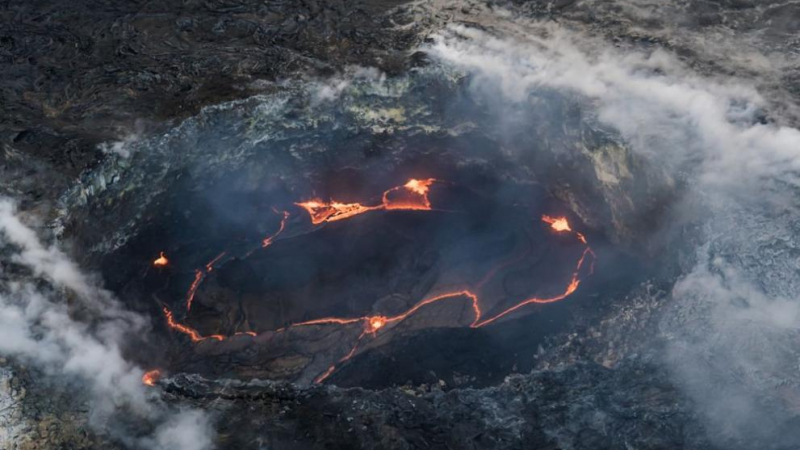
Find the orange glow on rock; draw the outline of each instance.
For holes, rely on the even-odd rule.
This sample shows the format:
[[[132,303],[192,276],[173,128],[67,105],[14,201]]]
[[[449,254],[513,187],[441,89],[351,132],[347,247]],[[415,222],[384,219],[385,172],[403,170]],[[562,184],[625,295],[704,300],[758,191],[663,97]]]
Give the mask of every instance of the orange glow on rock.
[[[290,216],[288,212],[282,210],[282,218],[278,229],[273,235],[269,236],[262,241],[262,248],[265,248],[273,244],[275,238],[276,238],[284,231],[287,221]]]
[[[565,217],[553,217],[546,215],[542,215],[542,221],[546,223],[550,224],[552,229],[558,232],[572,231],[568,221]]]
[[[161,372],[158,370],[151,370],[144,373],[142,377],[142,382],[146,385],[151,387],[155,386],[158,381],[161,377]]]
[[[216,334],[207,336],[203,336],[195,329],[175,321],[173,314],[166,306],[163,310],[167,323],[168,327],[175,331],[188,335],[192,342],[199,342],[210,339],[221,341],[226,339],[226,336]]]
[[[381,210],[430,210],[431,206],[428,196],[430,186],[437,180],[433,179],[411,179],[405,185],[392,188],[383,193],[381,204],[371,206],[358,203],[344,203],[333,200],[326,202],[318,198],[296,204],[307,211],[314,225],[347,219],[367,212]]]
[[[216,266],[227,254],[227,252],[222,252],[206,264],[203,269],[199,269],[195,270],[195,277],[188,290],[186,296],[186,310],[190,312],[196,292],[206,275],[212,272]],[[276,214],[281,214],[282,216],[278,230],[273,234],[269,236],[262,241],[262,248],[265,248],[271,245],[278,236],[284,231],[287,221],[290,216],[289,212],[274,210]]]
[[[188,312],[191,309],[192,303],[196,292],[205,275],[205,273],[201,270],[195,270],[195,277],[187,293],[186,307]]]
[[[167,265],[168,265],[169,261],[166,257],[163,252],[160,252],[160,256],[156,259],[153,261],[153,265],[157,267],[163,267]]]
[[[427,196],[430,186],[437,180],[433,179],[426,179],[420,180],[414,179],[410,179],[403,187],[407,189],[416,193],[421,196]]]
[[[387,321],[387,318],[383,316],[372,316],[367,320],[368,326],[368,331],[374,333],[385,325]]]
[[[362,205],[359,203],[343,203],[334,201],[328,202],[324,202],[320,199],[314,199],[309,201],[296,204],[306,210],[309,214],[314,225],[318,225],[327,222],[332,222],[349,218],[372,210],[382,209],[382,206],[371,207]]]

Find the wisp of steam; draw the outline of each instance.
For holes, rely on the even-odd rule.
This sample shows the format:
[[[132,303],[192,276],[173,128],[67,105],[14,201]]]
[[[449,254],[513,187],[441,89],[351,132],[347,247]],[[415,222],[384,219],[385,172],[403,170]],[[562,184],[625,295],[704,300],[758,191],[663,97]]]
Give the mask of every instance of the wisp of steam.
[[[761,444],[796,446],[800,443],[797,401],[786,394],[800,385],[796,352],[800,314],[796,234],[800,220],[795,201],[800,163],[800,133],[786,117],[763,118],[780,109],[769,103],[750,79],[705,75],[697,72],[667,50],[619,50],[610,43],[557,25],[526,20],[506,12],[489,26],[479,29],[465,25],[451,25],[437,34],[427,50],[435,59],[468,75],[472,91],[501,112],[506,105],[524,106],[535,92],[556,91],[576,98],[592,121],[616,133],[624,146],[687,187],[682,200],[675,203],[664,223],[697,224],[702,233],[694,257],[674,286],[671,299],[651,346],[705,419],[711,436],[722,444],[752,449]]]
[[[66,383],[79,383],[87,392],[90,408],[90,422],[100,434],[109,433],[108,438],[121,442],[132,448],[171,450],[204,450],[212,447],[213,431],[208,417],[200,411],[189,409],[179,410],[168,406],[142,384],[143,370],[125,359],[121,350],[123,339],[133,333],[140,333],[145,327],[145,320],[121,307],[109,292],[102,289],[57,247],[44,244],[33,229],[24,223],[11,199],[0,199],[0,251],[5,262],[27,270],[28,275],[0,276],[0,355],[38,367],[54,380],[62,380]],[[127,413],[153,424],[151,434],[133,434],[121,431],[123,427],[116,425]],[[74,319],[71,310],[79,309],[94,320],[88,323]],[[6,446],[0,438],[0,447]]]

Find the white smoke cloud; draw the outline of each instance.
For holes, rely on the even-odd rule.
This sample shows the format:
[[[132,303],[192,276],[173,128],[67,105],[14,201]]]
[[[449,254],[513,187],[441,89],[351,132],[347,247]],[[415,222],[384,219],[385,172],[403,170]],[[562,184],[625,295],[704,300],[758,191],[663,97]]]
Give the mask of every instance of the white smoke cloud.
[[[193,450],[211,448],[213,443],[213,435],[209,432],[212,428],[209,422],[208,416],[196,410],[184,410],[170,417],[167,422],[158,428],[155,433],[155,437],[151,440],[147,440],[147,447],[160,449],[183,450]]]
[[[622,53],[608,44],[550,24],[527,23],[514,25],[501,39],[481,30],[455,25],[438,35],[430,50],[432,54],[473,74],[475,87],[498,87],[506,101],[525,103],[531,93],[545,89],[563,90],[584,96],[596,106],[599,121],[616,129],[635,150],[661,162],[669,162],[677,168],[700,161],[703,165],[702,182],[730,189],[735,185],[752,190],[752,185],[741,186],[741,182],[757,182],[766,179],[778,179],[798,186],[798,179],[794,172],[800,167],[800,131],[790,127],[759,123],[758,115],[767,104],[748,80],[707,78],[693,72],[674,56],[664,51]]]
[[[693,221],[704,224],[705,245],[697,250],[697,264],[674,286],[671,309],[665,311],[661,338],[668,348],[664,360],[673,371],[675,382],[691,396],[706,419],[712,436],[735,447],[800,445],[798,431],[786,431],[787,424],[798,418],[797,407],[780,398],[785,386],[800,386],[796,345],[800,323],[800,283],[795,281],[797,268],[795,240],[800,219],[793,197],[799,185],[797,171],[800,166],[800,130],[786,125],[791,119],[762,120],[766,112],[777,111],[755,87],[755,79],[701,75],[666,50],[619,50],[609,43],[556,25],[519,19],[480,21],[493,24],[480,30],[453,24],[436,36],[428,51],[440,60],[470,75],[473,91],[489,102],[524,105],[534,93],[550,90],[581,98],[587,112],[596,111],[592,119],[618,132],[628,147],[649,162],[688,182],[692,203],[704,206],[690,210],[677,205],[675,215],[692,215]]]
[[[381,89],[385,86],[386,78],[385,74],[374,68],[363,67],[359,66],[348,66],[345,70],[343,74],[327,78],[321,81],[316,81],[310,84],[312,106],[316,106],[321,103],[339,100],[342,95],[354,84],[362,83],[369,84],[371,89]]]
[[[30,268],[36,275],[45,277],[54,283],[65,287],[86,298],[94,298],[93,291],[89,282],[72,262],[58,249],[54,247],[44,247],[32,229],[24,225],[20,219],[15,214],[15,208],[13,202],[3,199],[0,203],[0,228],[3,232],[3,236],[7,242],[16,246],[20,251],[12,257],[17,262]]]
[[[91,393],[92,421],[100,430],[118,411],[152,420],[165,419],[165,423],[156,430],[154,436],[143,440],[124,436],[113,436],[129,442],[139,442],[135,447],[151,449],[205,450],[212,447],[212,428],[203,414],[188,409],[174,416],[154,393],[142,384],[143,370],[123,358],[121,345],[125,336],[143,331],[145,319],[123,309],[108,292],[96,287],[63,252],[54,246],[46,246],[38,238],[35,232],[21,221],[12,201],[0,198],[0,251],[11,255],[10,261],[28,268],[34,277],[5,276],[0,287],[0,354],[35,364],[52,377],[65,377],[85,383]],[[74,320],[64,300],[70,296],[90,311],[95,319],[91,324]],[[38,279],[48,280],[51,287],[42,287]]]
[[[105,154],[110,155],[116,155],[123,158],[130,158],[131,154],[135,147],[133,144],[141,139],[140,133],[136,132],[127,135],[120,140],[107,142],[102,143],[98,145],[98,149]]]

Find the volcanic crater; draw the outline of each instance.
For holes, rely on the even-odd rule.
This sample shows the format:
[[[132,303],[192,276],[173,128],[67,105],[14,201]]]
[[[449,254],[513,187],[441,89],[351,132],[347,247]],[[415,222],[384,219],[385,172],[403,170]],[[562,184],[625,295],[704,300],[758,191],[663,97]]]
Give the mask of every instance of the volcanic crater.
[[[561,153],[527,151],[557,142],[566,145],[606,136],[588,127],[580,136],[558,126],[532,130],[492,126],[496,119],[464,85],[447,83],[437,68],[394,80],[355,79],[340,102],[319,102],[311,85],[286,86],[292,95],[262,96],[206,109],[161,137],[134,143],[129,156],[111,158],[62,198],[65,212],[60,222],[89,265],[99,267],[105,284],[131,309],[149,317],[151,329],[125,351],[148,371],[144,384],[156,384],[159,376],[189,373],[220,379],[252,379],[371,388],[428,384],[445,388],[490,386],[501,383],[506,376],[536,369],[541,348],[555,346],[572,332],[606,313],[615,299],[654,270],[637,253],[612,241],[621,227],[610,220],[621,213],[623,202],[607,203],[609,191],[599,188],[594,166]],[[563,119],[570,99],[564,97],[558,107],[518,111],[514,118],[542,124]],[[436,108],[449,110],[438,119],[430,113]]]
[[[297,193],[283,185],[253,192],[215,192],[212,199],[175,188],[169,196],[181,199],[186,214],[159,213],[130,243],[116,252],[118,262],[136,260],[148,265],[121,289],[153,301],[148,307],[160,341],[148,343],[147,365],[160,372],[191,372],[211,375],[378,388],[407,383],[440,383],[445,386],[481,386],[495,384],[508,374],[534,367],[536,346],[569,326],[573,310],[590,305],[592,286],[604,277],[591,242],[596,238],[567,207],[536,186],[477,176],[475,169],[458,170],[454,164],[431,165],[423,172],[437,177],[406,179],[409,165],[402,164],[395,175],[379,178],[348,169],[328,171]],[[174,205],[162,200],[157,208],[173,209]]]

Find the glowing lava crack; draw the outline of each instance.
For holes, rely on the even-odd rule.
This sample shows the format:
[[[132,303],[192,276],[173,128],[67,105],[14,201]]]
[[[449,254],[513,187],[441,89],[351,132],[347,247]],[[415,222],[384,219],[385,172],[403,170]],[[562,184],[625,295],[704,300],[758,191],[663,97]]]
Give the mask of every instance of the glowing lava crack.
[[[316,383],[322,382],[335,372],[337,365],[350,359],[354,356],[362,340],[405,320],[426,306],[446,300],[462,298],[468,301],[473,311],[473,319],[469,326],[474,329],[486,326],[528,305],[553,303],[564,299],[576,291],[580,283],[580,274],[587,260],[591,260],[589,274],[593,271],[595,255],[583,234],[573,231],[566,217],[551,217],[546,215],[541,218],[555,233],[570,233],[586,246],[564,291],[551,297],[535,297],[524,299],[489,317],[485,317],[478,294],[470,290],[460,290],[441,294],[424,299],[403,313],[393,316],[375,315],[351,318],[327,317],[292,324],[274,331],[278,334],[290,328],[322,325],[345,326],[358,323],[362,325],[362,331],[349,352],[314,379]],[[381,210],[413,210],[428,211],[432,209],[428,195],[430,188],[437,180],[431,179],[411,179],[406,184],[384,191],[380,205],[366,206],[359,203],[342,203],[331,200],[327,202],[317,199],[295,204],[307,211],[314,225],[347,219],[366,212]],[[228,337],[219,334],[203,336],[195,329],[175,321],[172,311],[164,306],[163,310],[169,328],[189,336],[192,342],[211,340],[223,341]],[[203,279],[225,255],[224,251],[204,267],[198,270],[187,294],[186,307],[190,309],[196,291]],[[262,247],[268,247],[284,230],[290,213],[275,211],[282,216],[278,231],[261,241]],[[474,288],[478,289],[498,272],[496,267],[486,275]],[[255,336],[253,331],[235,334]],[[154,380],[144,379],[145,384],[152,385]]]
[[[307,211],[314,225],[342,220],[371,211],[384,210],[431,210],[431,205],[428,196],[430,186],[437,180],[427,179],[422,180],[410,179],[405,185],[396,187],[383,192],[381,205],[367,206],[357,203],[343,203],[332,200],[328,202],[317,199],[295,203]]]

